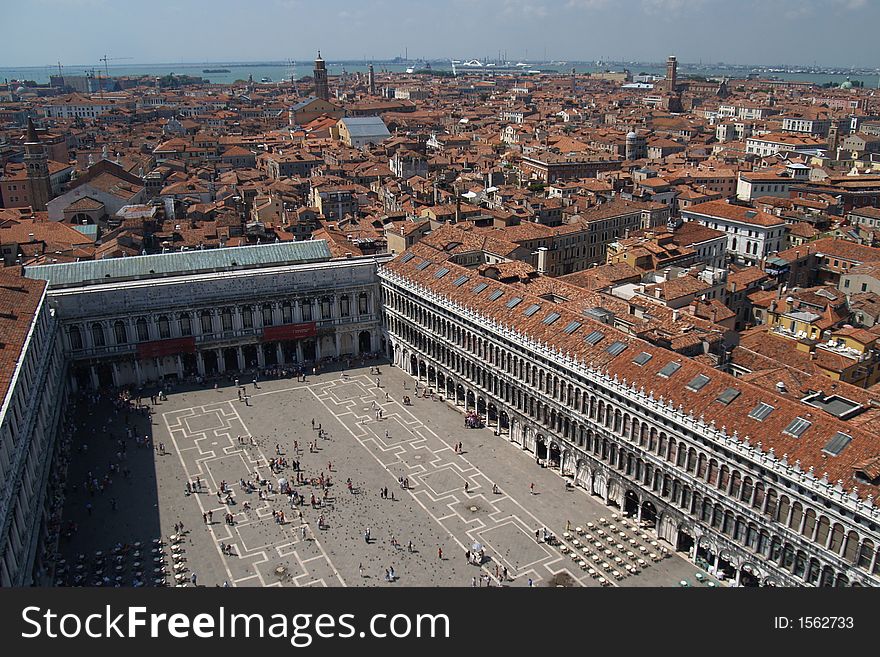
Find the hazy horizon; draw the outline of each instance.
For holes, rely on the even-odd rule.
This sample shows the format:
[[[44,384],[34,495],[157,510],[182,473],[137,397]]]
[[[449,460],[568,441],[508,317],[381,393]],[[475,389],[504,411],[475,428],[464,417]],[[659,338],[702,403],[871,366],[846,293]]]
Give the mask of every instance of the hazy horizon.
[[[310,61],[319,48],[327,61],[388,61],[408,54],[409,59],[489,59],[590,62],[596,60],[658,62],[675,53],[680,62],[748,66],[812,66],[874,69],[880,67],[880,51],[856,45],[874,43],[880,19],[880,3],[867,0],[801,0],[797,5],[785,0],[451,0],[442,3],[423,0],[378,0],[368,3],[345,0],[328,3],[305,0],[262,0],[243,5],[232,0],[193,0],[184,4],[166,0],[134,4],[104,0],[30,0],[5,7],[6,25],[11,26],[0,43],[0,68],[46,67],[58,61],[70,66],[104,66],[98,59],[108,54],[111,67],[160,64]]]

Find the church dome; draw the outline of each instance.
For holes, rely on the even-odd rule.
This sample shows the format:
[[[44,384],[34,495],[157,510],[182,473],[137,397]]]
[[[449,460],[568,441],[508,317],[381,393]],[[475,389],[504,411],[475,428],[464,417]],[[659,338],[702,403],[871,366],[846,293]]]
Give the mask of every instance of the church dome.
[[[636,132],[635,131],[631,131],[626,135],[626,139],[629,140],[634,140],[638,138],[638,136]]]

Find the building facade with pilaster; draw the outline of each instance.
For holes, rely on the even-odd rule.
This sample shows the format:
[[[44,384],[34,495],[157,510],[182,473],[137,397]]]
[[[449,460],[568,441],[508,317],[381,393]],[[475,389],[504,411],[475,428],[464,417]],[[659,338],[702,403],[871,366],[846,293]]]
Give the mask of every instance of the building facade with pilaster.
[[[741,586],[880,586],[880,508],[874,503],[879,483],[877,435],[802,403],[773,394],[703,364],[656,347],[589,318],[582,312],[528,293],[521,286],[505,284],[449,262],[444,254],[420,243],[380,269],[388,356],[399,366],[464,411],[477,413],[496,432],[500,450],[507,440],[602,501],[654,526],[659,537],[691,558],[721,570]]]

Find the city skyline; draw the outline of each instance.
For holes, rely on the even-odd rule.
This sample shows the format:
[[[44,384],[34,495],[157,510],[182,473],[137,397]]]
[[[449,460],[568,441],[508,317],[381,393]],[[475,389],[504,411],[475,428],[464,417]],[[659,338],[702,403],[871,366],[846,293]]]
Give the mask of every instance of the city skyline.
[[[567,0],[563,1],[503,0],[475,3],[457,0],[439,5],[397,0],[380,0],[367,7],[345,0],[326,6],[298,0],[275,0],[244,9],[226,0],[208,4],[198,1],[179,8],[163,0],[147,6],[118,6],[102,0],[40,0],[8,9],[10,24],[40,24],[41,30],[15,30],[0,46],[0,61],[4,67],[40,67],[56,61],[98,65],[105,52],[130,64],[283,61],[311,57],[321,47],[328,61],[385,61],[408,54],[410,60],[483,57],[538,61],[561,60],[588,62],[597,60],[659,62],[674,51],[682,62],[869,68],[880,67],[880,56],[873,53],[854,54],[851,49],[827,49],[823,44],[867,42],[880,17],[880,5],[862,0],[806,0],[793,9],[781,0],[723,3],[718,0]],[[70,43],[71,26],[81,25],[102,34],[99,46],[87,39]],[[163,25],[172,25],[170,37],[158,51],[156,37]],[[304,23],[333,25],[332,31],[302,28]],[[249,20],[258,31],[241,32]],[[389,17],[400,17],[393,22],[397,32],[388,30]],[[732,38],[718,38],[721,25]],[[823,20],[823,7],[834,20]],[[422,26],[431,24],[431,32],[421,33]],[[111,31],[113,25],[125,25],[127,29]]]

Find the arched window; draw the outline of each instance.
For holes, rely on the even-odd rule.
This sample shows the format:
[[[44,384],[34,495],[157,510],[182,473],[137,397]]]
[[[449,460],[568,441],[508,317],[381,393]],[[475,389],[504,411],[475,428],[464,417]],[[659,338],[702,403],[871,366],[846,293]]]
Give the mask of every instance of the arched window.
[[[114,337],[116,344],[124,344],[128,343],[126,327],[124,322],[118,319],[114,324]]]
[[[192,326],[191,319],[189,314],[181,314],[179,320],[179,327],[181,336],[192,336]]]
[[[232,312],[231,308],[227,307],[222,309],[221,314],[221,329],[224,331],[229,331],[233,330],[233,325]]]
[[[822,515],[819,520],[815,542],[821,546],[825,545],[828,539],[828,535],[830,531],[830,522],[828,518]]]
[[[149,341],[149,333],[147,321],[142,317],[137,319],[136,324],[137,338],[139,342]]]
[[[68,333],[72,351],[73,350],[81,350],[83,347],[82,336],[79,327],[74,325],[70,327]]]
[[[866,539],[862,545],[859,553],[858,566],[864,569],[869,569],[875,552],[875,546],[871,540]]]
[[[254,322],[254,314],[252,306],[245,306],[241,308],[242,323],[242,327],[248,329],[253,328]]]
[[[201,332],[204,334],[210,334],[213,332],[212,317],[210,311],[202,311],[200,316],[200,320]]]
[[[264,326],[273,326],[273,309],[271,304],[264,304],[262,307],[262,320]]]
[[[159,316],[158,322],[159,332],[159,338],[164,339],[170,338],[170,324],[167,316]]]
[[[358,301],[358,311],[359,315],[363,315],[368,314],[368,295],[365,291],[359,294]]]
[[[105,339],[104,328],[100,323],[96,322],[92,324],[92,340],[95,347],[105,347]]]
[[[350,316],[350,301],[348,295],[342,295],[339,300],[340,306],[340,314],[342,317],[346,317]]]

